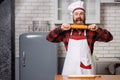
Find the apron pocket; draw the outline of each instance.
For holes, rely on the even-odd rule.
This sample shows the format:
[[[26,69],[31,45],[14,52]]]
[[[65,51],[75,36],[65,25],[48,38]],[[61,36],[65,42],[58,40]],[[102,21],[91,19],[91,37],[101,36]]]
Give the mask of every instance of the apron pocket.
[[[87,65],[88,66],[84,65],[81,61],[80,63],[80,67],[86,69],[92,69],[92,68],[91,64]]]

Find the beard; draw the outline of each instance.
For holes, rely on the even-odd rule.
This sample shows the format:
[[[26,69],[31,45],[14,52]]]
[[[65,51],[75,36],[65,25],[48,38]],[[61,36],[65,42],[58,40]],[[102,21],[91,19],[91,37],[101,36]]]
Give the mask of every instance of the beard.
[[[73,22],[76,24],[85,24],[85,19],[78,18],[74,19],[73,17]]]

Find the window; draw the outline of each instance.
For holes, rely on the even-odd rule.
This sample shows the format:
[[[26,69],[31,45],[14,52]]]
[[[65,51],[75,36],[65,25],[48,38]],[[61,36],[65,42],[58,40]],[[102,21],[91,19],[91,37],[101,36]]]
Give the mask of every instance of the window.
[[[90,24],[91,23],[100,23],[100,0],[82,0],[80,1],[84,1],[86,6],[86,23]],[[70,12],[68,12],[68,7],[72,2],[79,1],[77,0],[55,0],[56,2],[56,7],[55,5],[56,9],[56,21],[59,22],[64,21],[69,22],[70,21],[71,23],[72,19],[72,15],[71,17]]]
[[[90,24],[93,23],[99,24],[100,22],[100,0],[86,0],[86,23]]]
[[[56,3],[56,20],[66,21],[66,20],[68,21],[72,20],[72,15],[71,17],[69,10],[68,12],[68,7],[72,2],[79,1],[77,0],[57,0]]]

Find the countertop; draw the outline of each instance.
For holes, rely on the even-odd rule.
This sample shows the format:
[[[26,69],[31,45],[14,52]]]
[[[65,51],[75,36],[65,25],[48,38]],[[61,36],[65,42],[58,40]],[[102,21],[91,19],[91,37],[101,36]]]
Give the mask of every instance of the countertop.
[[[113,57],[101,57],[97,58],[94,62],[115,62],[120,63],[120,58],[115,57],[117,58]]]
[[[84,78],[81,78],[77,76],[77,77],[70,78],[69,76],[56,75],[55,78],[55,80],[120,80],[120,75],[94,75],[99,77],[93,78],[88,77]]]

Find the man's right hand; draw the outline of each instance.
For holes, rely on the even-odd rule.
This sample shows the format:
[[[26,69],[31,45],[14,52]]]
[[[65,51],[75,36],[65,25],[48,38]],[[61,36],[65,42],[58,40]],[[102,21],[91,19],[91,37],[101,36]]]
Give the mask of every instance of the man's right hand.
[[[61,28],[63,31],[68,30],[71,28],[70,25],[71,24],[63,23],[61,26]]]

